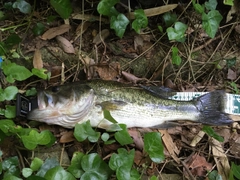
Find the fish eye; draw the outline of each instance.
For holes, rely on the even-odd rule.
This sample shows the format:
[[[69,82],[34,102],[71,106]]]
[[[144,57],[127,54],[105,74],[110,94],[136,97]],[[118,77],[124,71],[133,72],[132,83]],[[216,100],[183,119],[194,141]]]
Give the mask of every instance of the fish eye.
[[[51,92],[58,92],[59,91],[59,87],[57,86],[53,86],[51,90],[53,91]]]

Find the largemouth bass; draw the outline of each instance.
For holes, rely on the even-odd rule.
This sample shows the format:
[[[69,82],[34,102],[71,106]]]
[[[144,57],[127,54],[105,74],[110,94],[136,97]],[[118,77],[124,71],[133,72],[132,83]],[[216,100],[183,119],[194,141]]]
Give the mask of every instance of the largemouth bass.
[[[228,115],[223,112],[224,107],[225,95],[224,91],[215,91],[204,95],[192,101],[176,101],[162,98],[159,96],[143,88],[125,85],[117,82],[95,80],[91,81],[87,81],[83,83],[79,82],[54,87],[44,90],[38,91],[38,107],[30,112],[27,117],[29,119],[70,128],[74,127],[76,123],[82,123],[90,119],[91,126],[105,129],[109,129],[113,123],[105,119],[103,111],[108,110],[114,119],[119,123],[125,124],[129,127],[164,127],[173,121],[186,120],[213,125],[224,125],[232,123],[232,121]]]

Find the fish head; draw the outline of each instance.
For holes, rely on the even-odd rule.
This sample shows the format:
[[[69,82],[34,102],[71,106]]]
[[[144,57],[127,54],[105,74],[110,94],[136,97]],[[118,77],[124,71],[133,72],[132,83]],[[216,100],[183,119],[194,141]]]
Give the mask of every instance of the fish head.
[[[55,86],[45,90],[38,91],[37,100],[38,98],[38,108],[35,109],[29,112],[27,116],[28,119],[35,120],[40,122],[44,122],[48,124],[52,124],[59,125],[64,127],[71,128],[77,123],[86,117],[89,112],[93,106],[95,97],[93,89],[88,86],[84,84],[70,84],[72,85]]]

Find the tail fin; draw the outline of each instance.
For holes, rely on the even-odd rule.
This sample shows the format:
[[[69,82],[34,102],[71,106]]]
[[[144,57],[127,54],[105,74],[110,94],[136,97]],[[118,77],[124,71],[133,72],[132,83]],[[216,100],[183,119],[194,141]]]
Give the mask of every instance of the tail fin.
[[[199,121],[204,124],[215,125],[224,125],[231,124],[233,121],[229,116],[228,114],[224,113],[224,104],[226,101],[226,95],[224,91],[217,90],[206,94],[197,98],[195,101],[195,105],[199,111],[200,111],[202,116]]]

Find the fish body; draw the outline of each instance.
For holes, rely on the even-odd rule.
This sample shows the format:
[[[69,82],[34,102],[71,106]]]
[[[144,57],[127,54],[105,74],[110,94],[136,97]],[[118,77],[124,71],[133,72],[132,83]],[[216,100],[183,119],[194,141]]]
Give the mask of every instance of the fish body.
[[[216,91],[209,93],[191,101],[176,101],[163,98],[143,88],[130,86],[118,82],[95,80],[91,81],[79,82],[63,85],[40,91],[38,91],[38,108],[31,111],[28,115],[28,119],[34,120],[51,124],[59,125],[68,128],[73,128],[76,123],[82,123],[90,119],[91,126],[105,129],[109,129],[113,123],[105,119],[103,111],[108,110],[113,118],[119,123],[128,125],[126,127],[164,127],[173,121],[186,120],[214,125],[223,125],[231,123],[232,121],[227,114],[223,112],[224,106],[224,102],[226,97],[224,91]]]

